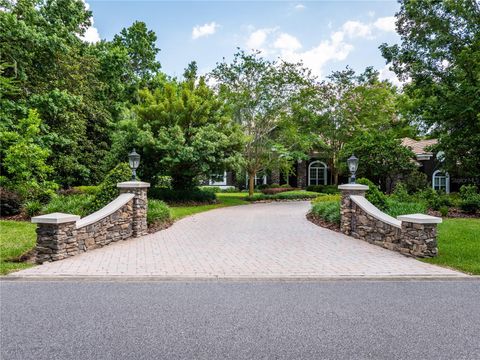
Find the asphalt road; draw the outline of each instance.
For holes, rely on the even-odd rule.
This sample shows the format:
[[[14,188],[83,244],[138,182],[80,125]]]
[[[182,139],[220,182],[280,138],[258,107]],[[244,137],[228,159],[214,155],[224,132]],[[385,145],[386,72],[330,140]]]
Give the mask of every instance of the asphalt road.
[[[480,280],[450,281],[335,281],[313,282],[112,282],[64,281],[50,282],[4,281],[0,283],[1,317],[1,359],[260,359],[480,359]]]

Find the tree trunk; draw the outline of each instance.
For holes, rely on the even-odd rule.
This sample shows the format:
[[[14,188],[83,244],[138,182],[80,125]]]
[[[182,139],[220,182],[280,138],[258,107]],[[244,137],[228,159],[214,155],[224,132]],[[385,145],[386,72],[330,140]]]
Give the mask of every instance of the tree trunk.
[[[255,177],[255,173],[249,173],[249,196],[253,196],[254,192],[254,188],[255,184],[254,183]]]

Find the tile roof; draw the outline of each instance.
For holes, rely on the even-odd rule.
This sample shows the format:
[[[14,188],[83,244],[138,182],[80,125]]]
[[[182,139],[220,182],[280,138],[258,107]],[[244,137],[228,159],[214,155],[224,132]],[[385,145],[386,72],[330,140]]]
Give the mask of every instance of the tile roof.
[[[417,141],[413,139],[407,137],[402,139],[402,145],[406,147],[410,147],[415,154],[417,155],[421,155],[426,154],[431,155],[432,153],[431,151],[427,151],[426,148],[433,145],[437,144],[437,139],[421,140]]]

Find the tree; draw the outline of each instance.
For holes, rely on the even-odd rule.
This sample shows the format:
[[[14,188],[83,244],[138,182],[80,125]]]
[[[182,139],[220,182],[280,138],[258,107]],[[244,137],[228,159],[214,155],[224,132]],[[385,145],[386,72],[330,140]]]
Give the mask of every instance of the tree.
[[[470,0],[416,1],[401,1],[401,9],[396,15],[396,27],[401,39],[401,44],[389,46],[385,43],[380,47],[382,54],[400,79],[407,81],[404,87],[405,92],[411,99],[410,113],[424,125],[424,131],[440,140],[435,149],[445,151],[445,164],[446,170],[472,177],[480,177],[480,168],[477,163],[480,158],[480,99],[478,91],[480,85],[480,6],[478,1]]]
[[[258,52],[249,55],[243,51],[235,54],[232,64],[221,63],[212,71],[211,76],[217,83],[218,92],[231,109],[234,121],[241,126],[246,139],[243,151],[243,164],[249,178],[249,194],[253,195],[255,174],[265,170],[280,166],[284,168],[286,163],[283,159],[287,156],[292,159],[300,153],[304,156],[305,151],[296,151],[304,143],[286,141],[300,135],[300,129],[288,126],[290,120],[294,119],[292,111],[294,101],[299,99],[299,95],[303,89],[308,87],[308,73],[298,64],[291,64],[283,62],[272,62],[260,57]]]
[[[3,154],[2,163],[3,173],[1,179],[2,186],[13,189],[19,193],[23,199],[34,199],[45,194],[48,195],[57,187],[55,183],[48,181],[49,176],[54,169],[46,163],[51,152],[42,146],[40,134],[41,120],[36,110],[30,110],[27,118],[21,119],[12,131],[2,131],[0,134],[0,140],[5,149]]]
[[[394,181],[401,177],[408,177],[408,174],[416,171],[416,166],[412,160],[415,156],[411,150],[401,144],[401,140],[396,138],[393,131],[371,131],[358,134],[347,143],[346,143],[339,155],[342,164],[346,164],[347,158],[354,154],[359,158],[358,177],[365,177],[379,185],[386,191],[391,191],[391,186]]]
[[[172,177],[172,188],[177,189],[190,189],[196,186],[199,180],[233,167],[239,160],[239,153],[242,143],[242,137],[237,125],[231,121],[228,110],[223,103],[207,85],[203,77],[197,77],[195,71],[189,73],[189,77],[181,81],[175,79],[167,80],[153,91],[147,89],[140,91],[140,104],[134,108],[137,118],[137,125],[139,132],[137,143],[143,154],[143,161],[142,176],[155,184],[159,176],[168,175]],[[190,65],[189,69],[196,68]]]
[[[332,182],[338,185],[338,179],[343,167],[343,161],[339,156],[346,145],[365,132],[394,130],[395,132],[402,133],[409,127],[398,115],[398,104],[399,96],[395,87],[386,81],[380,81],[377,72],[370,68],[366,69],[364,73],[357,75],[352,69],[348,68],[342,71],[333,72],[327,79],[318,85],[315,102],[311,110],[314,114],[312,122],[312,131],[318,133],[324,144],[321,151],[329,159],[329,166],[332,170]]]

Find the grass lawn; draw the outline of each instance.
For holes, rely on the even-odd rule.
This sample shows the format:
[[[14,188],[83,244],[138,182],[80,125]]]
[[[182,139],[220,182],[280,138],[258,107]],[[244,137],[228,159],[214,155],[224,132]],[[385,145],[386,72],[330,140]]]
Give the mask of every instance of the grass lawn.
[[[226,207],[231,206],[248,204],[249,203],[243,199],[249,194],[240,192],[238,193],[217,193],[218,204],[214,204],[194,206],[179,206],[171,207],[171,212],[173,220],[177,220],[187,216],[206,211],[218,208]]]
[[[443,223],[439,224],[438,229],[438,242],[439,254],[436,258],[424,259],[424,261],[434,264],[442,265],[454,268],[472,274],[480,275],[480,219],[444,219]]]
[[[14,260],[30,250],[34,247],[36,240],[36,232],[35,234],[36,225],[28,222],[12,221],[0,221],[0,274],[4,275],[9,272],[24,269],[32,266],[32,264],[27,263],[15,262]]]

